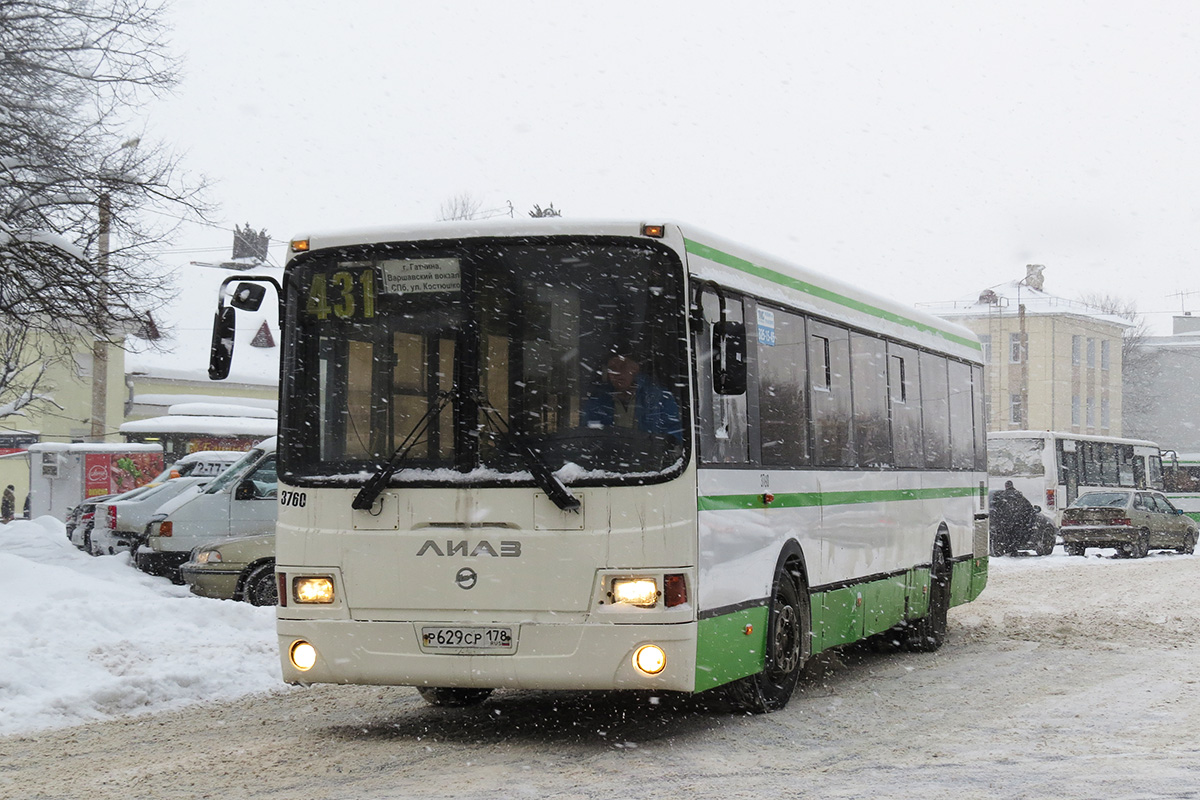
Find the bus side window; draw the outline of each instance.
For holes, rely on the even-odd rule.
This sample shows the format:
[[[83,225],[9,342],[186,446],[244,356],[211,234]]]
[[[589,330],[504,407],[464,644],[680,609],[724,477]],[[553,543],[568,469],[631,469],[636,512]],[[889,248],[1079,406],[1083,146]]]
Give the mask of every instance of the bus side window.
[[[920,468],[924,466],[924,453],[922,433],[921,396],[917,354],[917,350],[888,342],[888,370],[889,404],[892,425],[893,449],[895,465],[900,468]]]
[[[748,393],[739,395],[718,395],[714,389],[712,356],[713,324],[721,319],[720,303],[715,293],[706,290],[701,297],[703,321],[695,332],[695,353],[698,391],[697,419],[700,462],[709,464],[748,463],[750,459],[747,414]],[[745,322],[741,297],[726,293],[726,318],[733,321]]]
[[[761,435],[761,463],[765,466],[797,466],[810,464],[810,448],[808,435],[807,371],[805,347],[805,319],[797,314],[760,305],[757,310],[758,332],[759,428]]]
[[[811,413],[813,437],[813,463],[822,466],[854,466],[855,460],[850,433],[852,418],[849,330],[814,320],[809,320],[809,374]]]

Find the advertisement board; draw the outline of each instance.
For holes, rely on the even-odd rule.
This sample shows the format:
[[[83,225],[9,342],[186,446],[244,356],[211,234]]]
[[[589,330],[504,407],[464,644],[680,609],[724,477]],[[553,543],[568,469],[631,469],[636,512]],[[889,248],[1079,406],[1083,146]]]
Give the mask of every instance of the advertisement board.
[[[161,453],[138,452],[134,453],[85,453],[84,460],[84,496],[88,498],[120,493],[136,488],[148,482],[165,468]]]

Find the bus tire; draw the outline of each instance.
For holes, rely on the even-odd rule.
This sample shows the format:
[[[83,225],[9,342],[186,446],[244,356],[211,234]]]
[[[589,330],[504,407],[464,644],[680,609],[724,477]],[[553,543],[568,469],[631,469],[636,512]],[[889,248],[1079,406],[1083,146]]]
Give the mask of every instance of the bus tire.
[[[944,545],[939,541],[934,550],[930,573],[930,594],[927,612],[925,616],[910,623],[905,648],[915,652],[933,652],[939,649],[944,642],[948,625],[947,617],[951,595],[951,572]]]
[[[417,687],[418,694],[430,705],[444,707],[464,707],[476,705],[484,701],[494,691],[490,689],[465,688],[451,687],[423,687]]]
[[[798,570],[786,565],[778,570],[773,582],[765,641],[764,668],[761,672],[735,681],[728,686],[726,694],[734,709],[756,713],[766,713],[784,708],[794,691],[810,650],[811,624],[808,593]]]

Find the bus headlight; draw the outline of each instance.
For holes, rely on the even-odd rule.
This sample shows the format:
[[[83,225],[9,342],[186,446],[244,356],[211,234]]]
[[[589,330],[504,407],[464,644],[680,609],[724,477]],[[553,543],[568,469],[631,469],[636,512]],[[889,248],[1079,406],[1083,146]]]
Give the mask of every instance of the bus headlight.
[[[292,665],[297,669],[301,671],[309,671],[316,663],[317,654],[314,646],[307,642],[302,640],[298,640],[292,644],[289,654]]]
[[[666,657],[662,648],[656,645],[650,644],[641,646],[635,653],[633,661],[636,668],[646,674],[655,675],[663,671],[665,667]]]
[[[659,595],[657,581],[652,578],[629,578],[625,579],[613,579],[610,586],[610,594],[614,603],[620,603],[637,606],[646,607],[654,606]]]
[[[333,578],[326,576],[319,576],[315,577],[297,577],[293,584],[293,595],[296,602],[304,604],[330,604],[334,602],[334,589]]]

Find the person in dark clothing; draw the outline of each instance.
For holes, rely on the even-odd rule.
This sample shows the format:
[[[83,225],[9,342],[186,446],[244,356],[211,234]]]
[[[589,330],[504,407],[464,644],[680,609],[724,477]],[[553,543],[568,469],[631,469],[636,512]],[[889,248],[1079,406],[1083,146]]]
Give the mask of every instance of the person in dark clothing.
[[[1011,555],[1027,543],[1034,526],[1034,517],[1036,511],[1031,503],[1014,486],[1011,480],[1005,482],[1005,489],[992,495],[990,523],[992,555]]]
[[[0,502],[0,521],[7,523],[13,520],[15,513],[15,489],[14,485],[10,484],[4,489],[2,499]]]
[[[584,402],[581,415],[583,424],[588,427],[604,428],[621,427],[652,434],[682,438],[682,426],[678,404],[672,393],[641,373],[641,364],[627,343],[620,343],[613,346],[605,363],[604,382],[594,390]]]

